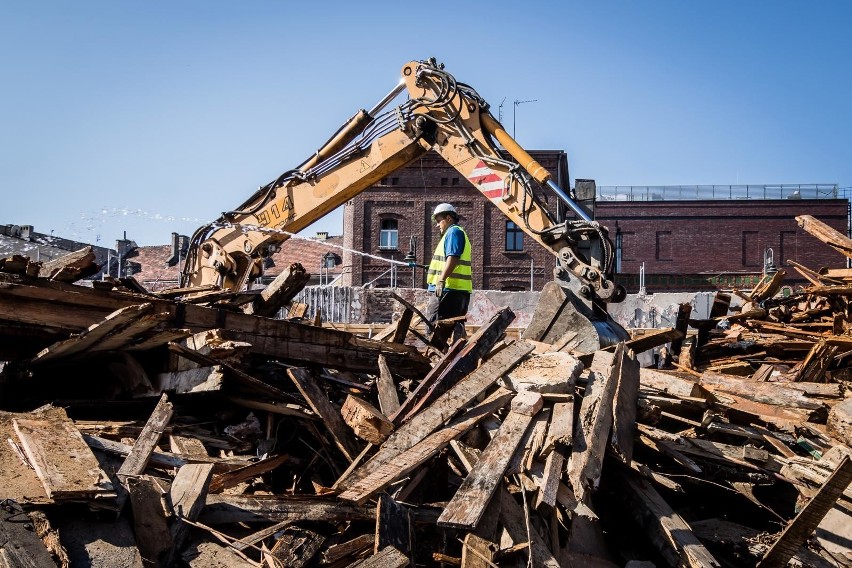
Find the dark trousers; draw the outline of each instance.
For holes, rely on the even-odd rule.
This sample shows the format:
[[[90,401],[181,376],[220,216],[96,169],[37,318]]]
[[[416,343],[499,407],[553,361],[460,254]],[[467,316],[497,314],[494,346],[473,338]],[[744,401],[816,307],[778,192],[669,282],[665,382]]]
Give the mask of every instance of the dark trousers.
[[[433,323],[437,321],[457,317],[465,316],[468,310],[471,294],[465,291],[451,290],[444,290],[443,294],[438,300],[438,305],[434,312],[430,315],[430,319]],[[443,350],[447,347],[447,341],[454,332],[457,338],[465,336],[464,326],[462,322],[458,322],[455,326],[437,326],[431,340],[433,345]]]

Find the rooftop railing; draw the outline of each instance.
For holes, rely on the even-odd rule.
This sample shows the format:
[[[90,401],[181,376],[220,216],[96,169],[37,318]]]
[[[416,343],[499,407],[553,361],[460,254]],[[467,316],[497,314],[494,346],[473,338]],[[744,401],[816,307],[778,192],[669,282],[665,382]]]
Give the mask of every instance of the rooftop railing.
[[[603,201],[645,201],[700,200],[728,200],[813,199],[840,199],[850,197],[841,191],[837,184],[773,184],[768,185],[684,185],[662,186],[597,186],[597,199]]]

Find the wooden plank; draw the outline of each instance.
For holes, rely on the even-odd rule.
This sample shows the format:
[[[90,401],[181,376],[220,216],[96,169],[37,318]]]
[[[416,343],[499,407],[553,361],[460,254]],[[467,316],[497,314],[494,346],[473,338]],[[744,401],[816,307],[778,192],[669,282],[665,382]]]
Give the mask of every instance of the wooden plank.
[[[284,529],[283,533],[277,540],[267,555],[278,562],[270,565],[278,565],[289,568],[302,568],[312,561],[326,539],[325,535],[306,527],[292,526]]]
[[[635,429],[640,381],[640,365],[634,353],[629,349],[624,349],[621,353],[621,359],[619,367],[618,381],[613,408],[613,419],[611,445],[614,455],[627,465],[632,462],[634,434]]]
[[[394,413],[387,416],[396,425],[400,425],[425,393],[429,390],[442,375],[446,368],[454,362],[466,344],[466,339],[461,339],[451,345],[447,352],[443,354],[441,358],[430,370],[417,386],[401,404]]]
[[[811,399],[801,390],[788,387],[781,383],[760,382],[735,376],[705,371],[698,382],[703,387],[714,392],[719,391],[734,394],[758,402],[783,407],[798,408],[810,410],[815,410],[823,407],[822,402]]]
[[[526,431],[535,415],[541,410],[543,402],[541,395],[537,393],[526,392],[518,395],[513,399],[510,412],[506,417],[496,435],[489,443],[470,473],[465,479],[438,519],[437,525],[447,527],[462,528],[470,530],[475,528],[497,488],[521,438]]]
[[[372,444],[380,445],[393,430],[394,426],[379,410],[364,400],[348,394],[341,409],[342,420],[354,431],[356,436]]]
[[[101,322],[91,325],[83,332],[69,339],[58,342],[42,350],[31,360],[32,364],[36,365],[82,353],[90,350],[111,334],[113,334],[129,325],[139,318],[153,311],[153,303],[142,303],[121,308],[110,314]]]
[[[374,548],[374,554],[389,546],[392,546],[411,559],[413,539],[411,518],[407,507],[398,503],[386,493],[379,496],[376,509],[376,524]]]
[[[465,536],[462,549],[461,564],[461,568],[487,568],[495,566],[494,557],[496,551],[497,545],[493,542],[483,538],[470,531]]]
[[[371,534],[365,534],[344,542],[330,546],[325,550],[320,553],[318,565],[327,565],[332,564],[348,556],[373,548],[375,540],[375,535]]]
[[[172,452],[186,456],[190,458],[193,457],[208,458],[210,457],[205,446],[201,440],[193,436],[187,436],[171,433],[169,436],[169,445]]]
[[[253,314],[266,317],[274,317],[280,309],[302,291],[309,281],[311,275],[305,270],[301,264],[296,262],[292,264],[276,276],[271,283],[266,286],[251,304],[247,305],[247,310]]]
[[[312,410],[319,415],[331,434],[335,444],[349,462],[353,461],[361,451],[360,446],[353,437],[351,432],[342,419],[340,413],[329,401],[326,394],[319,386],[309,370],[300,368],[286,370],[288,375],[305,398]]]
[[[349,568],[384,568],[402,568],[409,564],[409,558],[403,553],[391,546],[389,546],[365,560],[359,561],[349,565]]]
[[[560,568],[561,564],[553,555],[545,541],[534,526],[527,524],[524,508],[502,487],[495,498],[499,498],[501,503],[500,514],[501,523],[515,543],[529,543],[527,551],[531,558],[530,565],[536,568]]]
[[[124,484],[128,477],[140,475],[145,469],[149,460],[173,414],[173,407],[166,394],[163,394],[135,443],[131,451],[116,474]]]
[[[447,427],[430,434],[407,449],[395,455],[390,459],[377,466],[366,475],[347,485],[345,490],[339,495],[340,499],[363,503],[376,493],[383,490],[392,482],[415,469],[435,455],[449,443],[495,411],[504,406],[512,397],[512,392],[505,389],[498,389],[495,393],[451,423]]]
[[[848,258],[852,258],[852,240],[828,225],[810,215],[795,216],[796,221],[800,227],[813,236]]]
[[[547,455],[559,446],[571,446],[573,435],[574,405],[573,394],[568,402],[558,402],[554,403],[546,437],[542,449],[542,455]]]
[[[852,460],[845,456],[836,469],[822,486],[817,493],[788,525],[758,564],[756,568],[781,568],[787,565],[790,558],[797,553],[800,547],[816,528],[831,509],[852,481]]]
[[[379,355],[378,359],[379,373],[377,380],[378,397],[381,411],[387,418],[392,415],[400,408],[400,403],[394,380],[384,355]]]
[[[188,455],[179,455],[169,452],[155,451],[151,453],[148,465],[155,467],[168,469],[180,467],[188,463],[210,463],[214,465],[214,472],[230,471],[245,466],[248,460],[244,457],[237,456],[228,458],[218,458],[201,456],[196,454]],[[133,446],[100,437],[83,434],[83,439],[90,448],[119,456],[128,456],[133,451]]]
[[[548,454],[544,468],[544,475],[537,494],[535,507],[539,508],[543,503],[550,507],[554,507],[557,501],[557,497],[559,492],[563,466],[565,462],[565,450],[561,445]]]
[[[619,493],[624,497],[626,506],[625,511],[631,514],[638,524],[644,528],[652,543],[656,547],[671,566],[688,566],[694,568],[717,568],[721,566],[693,533],[690,527],[679,515],[675,513],[658,492],[647,482],[633,473],[625,471],[616,471],[619,486],[626,490]]]
[[[127,478],[126,482],[131,501],[134,523],[134,535],[145,567],[170,567],[168,559],[173,545],[172,536],[168,526],[166,512],[162,507],[168,492],[164,487],[161,480],[150,476],[139,475]]]
[[[617,346],[614,356],[606,353],[596,352],[590,369],[589,378],[581,405],[573,439],[573,451],[568,472],[568,476],[578,500],[585,501],[585,496],[588,491],[596,489],[599,481],[604,454],[612,424],[612,408],[622,364],[625,346],[623,342]]]
[[[509,370],[535,348],[527,342],[517,342],[502,350],[461,380],[451,389],[436,399],[433,403],[391,434],[376,454],[365,464],[351,473],[348,477],[338,481],[339,486],[348,487],[369,475],[383,465],[422,440],[496,382],[498,378]]]
[[[650,388],[669,395],[680,397],[698,397],[702,396],[702,392],[698,384],[695,380],[648,368],[640,368],[640,386]]]
[[[81,499],[111,496],[115,496],[115,490],[107,475],[100,467],[97,460],[70,419],[63,412],[37,418],[13,418],[13,428],[29,461],[42,484],[48,497],[55,500],[72,499]]]
[[[173,481],[169,491],[170,501],[174,519],[170,528],[172,547],[167,565],[171,566],[179,555],[188,538],[191,526],[182,520],[196,521],[204,506],[213,468],[212,464],[186,464],[179,469]]]
[[[168,345],[170,351],[186,359],[204,367],[218,367],[226,370],[229,378],[233,379],[245,388],[251,391],[269,396],[276,400],[283,400],[294,401],[294,398],[277,387],[268,384],[254,377],[234,366],[226,362],[214,358],[204,354],[195,349],[189,348],[171,341]]]
[[[625,342],[627,347],[638,354],[643,352],[676,340],[683,339],[684,335],[680,330],[670,328],[655,330]],[[611,345],[601,350],[613,353],[617,345]]]
[[[289,321],[264,318],[233,311],[147,297],[154,305],[154,313],[168,312],[174,326],[193,330],[222,328],[223,338],[251,343],[253,353],[283,359],[291,362],[357,371],[375,372],[378,354],[384,354],[397,375],[404,378],[420,378],[431,366],[427,358],[419,353],[416,348],[408,345],[372,341],[346,332],[314,327]],[[123,307],[139,304],[139,295],[125,292],[97,290],[39,279],[26,281],[18,275],[0,273],[0,321],[42,325],[72,333],[77,333],[102,320],[112,312]]]
[[[41,277],[63,282],[72,282],[95,274],[99,271],[99,267],[96,261],[96,256],[92,246],[86,246],[86,247],[51,260],[44,262],[39,272]]]
[[[243,522],[277,522],[281,521],[300,522],[320,521],[325,522],[348,521],[374,521],[375,508],[355,506],[349,503],[340,503],[325,497],[301,496],[297,497],[279,496],[209,494],[206,499],[206,505],[200,517],[200,521],[206,524],[225,524]]]
[[[212,493],[217,493],[223,490],[237,485],[242,482],[247,481],[262,474],[275,469],[288,460],[289,456],[285,454],[281,455],[268,457],[241,468],[222,473],[215,476],[210,483],[209,490]]]
[[[410,408],[405,415],[397,415],[392,420],[396,424],[406,420],[427,406],[440,395],[453,386],[463,377],[475,369],[479,363],[492,349],[497,342],[503,337],[508,326],[516,317],[510,308],[506,307],[499,311],[469,339],[457,356],[426,391],[421,393],[422,383],[412,396],[419,392],[418,399]]]
[[[179,394],[220,391],[224,383],[223,366],[217,365],[212,367],[202,367],[180,371],[161,373],[156,375],[152,381],[152,385],[156,392],[172,391]]]

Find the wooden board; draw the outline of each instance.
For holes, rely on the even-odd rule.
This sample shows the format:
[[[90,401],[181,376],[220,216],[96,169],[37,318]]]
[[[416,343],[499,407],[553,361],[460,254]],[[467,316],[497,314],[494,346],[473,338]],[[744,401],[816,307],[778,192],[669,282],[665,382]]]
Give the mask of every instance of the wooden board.
[[[460,436],[476,424],[507,403],[512,395],[509,390],[499,389],[494,394],[447,426],[429,435],[406,450],[396,455],[391,459],[379,465],[366,475],[351,484],[338,496],[342,499],[362,503],[400,477],[412,471],[436,454],[454,439]]]
[[[54,415],[53,417],[13,419],[13,427],[30,463],[41,481],[48,497],[55,500],[72,499],[86,499],[101,496],[115,496],[114,488],[107,475],[100,467],[96,458],[70,419]]]
[[[173,407],[167,396],[163,394],[130,452],[121,467],[116,473],[123,484],[128,477],[139,475],[144,471],[151,456],[159,441],[166,426],[169,422],[173,413]]]
[[[519,412],[514,410],[507,415],[496,435],[489,443],[470,473],[465,479],[438,519],[438,526],[461,528],[470,530],[475,528],[502,479],[507,466],[524,433],[529,426],[534,416],[541,407],[541,396],[538,395],[539,403],[537,409],[531,412]]]
[[[339,411],[330,403],[326,394],[319,386],[311,373],[306,368],[287,369],[287,373],[313,410],[320,416],[324,424],[332,436],[337,447],[350,463],[361,452],[361,446],[353,437],[352,432],[344,422]]]
[[[339,482],[341,487],[348,487],[367,476],[380,467],[425,438],[488,388],[503,374],[509,370],[535,348],[530,343],[517,342],[502,350],[461,380],[451,389],[436,399],[430,406],[423,410],[391,434],[373,458]]]

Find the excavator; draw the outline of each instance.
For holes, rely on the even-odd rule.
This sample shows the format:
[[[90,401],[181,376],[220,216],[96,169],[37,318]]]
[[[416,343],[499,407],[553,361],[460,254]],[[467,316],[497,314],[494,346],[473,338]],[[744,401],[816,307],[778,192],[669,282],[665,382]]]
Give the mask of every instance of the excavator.
[[[192,236],[181,278],[181,287],[202,290],[217,289],[237,293],[263,274],[263,261],[288,238],[430,150],[436,151],[510,220],[555,255],[554,281],[547,283],[524,338],[552,342],[570,335],[577,350],[590,352],[628,338],[628,333],[607,314],[607,303],[624,300],[625,290],[613,280],[615,250],[605,228],[592,220],[586,210],[553,180],[551,175],[515,141],[489,111],[489,104],[470,86],[455,79],[433,58],[404,64],[400,82],[370,110],[360,110],[306,161],[261,187],[236,210],[223,213],[218,220],[200,227]],[[536,196],[534,184],[553,191],[576,218],[563,221]],[[408,99],[393,107],[392,103],[405,91]]]

